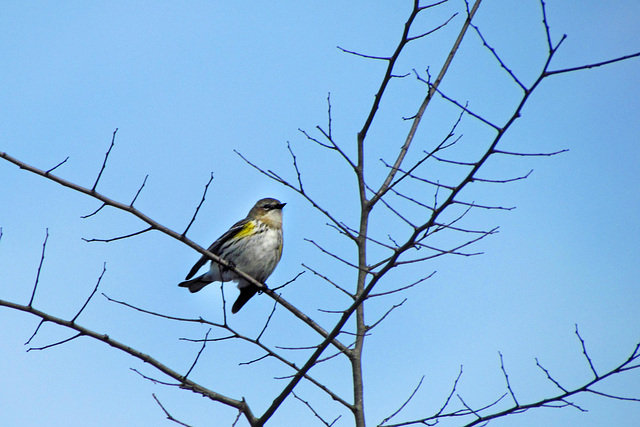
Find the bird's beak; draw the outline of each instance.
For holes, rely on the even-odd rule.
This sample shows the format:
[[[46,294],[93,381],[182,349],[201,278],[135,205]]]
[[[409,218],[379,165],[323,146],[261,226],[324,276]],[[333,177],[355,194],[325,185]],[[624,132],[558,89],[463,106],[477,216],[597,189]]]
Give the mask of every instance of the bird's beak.
[[[286,204],[287,203],[281,203],[277,205],[276,208],[278,209],[282,209]]]

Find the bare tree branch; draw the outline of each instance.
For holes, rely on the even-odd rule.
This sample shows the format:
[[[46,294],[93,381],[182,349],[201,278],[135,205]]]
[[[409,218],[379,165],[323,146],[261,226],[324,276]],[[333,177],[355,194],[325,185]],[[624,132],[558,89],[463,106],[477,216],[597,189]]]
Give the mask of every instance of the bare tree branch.
[[[342,416],[338,416],[334,421],[330,423],[325,420],[318,413],[312,406],[309,402],[304,400],[298,396],[295,392],[292,392],[292,394],[295,398],[301,402],[313,413],[315,417],[321,421],[325,426],[330,427],[334,425],[341,417]]]
[[[373,293],[369,295],[369,298],[384,296],[392,294],[406,290],[411,288],[431,278],[436,272],[434,271],[427,276],[420,279],[408,285],[388,291],[384,292],[377,293]]]
[[[455,42],[439,74],[433,84],[429,89],[428,93],[413,120],[412,126],[396,160],[390,172],[378,191],[367,204],[370,209],[385,192],[393,180],[397,170],[401,165],[408,151],[425,111],[431,100],[436,90],[447,72],[455,54],[466,33],[467,29],[482,0],[476,0],[476,1]],[[419,10],[416,3],[414,6],[414,12],[405,26],[405,33],[402,39],[406,39],[408,31]],[[363,130],[358,135],[359,142],[358,146],[361,147],[371,122],[368,118]],[[378,107],[378,106],[375,102],[370,115],[371,121]],[[380,96],[386,86],[386,81],[376,97]],[[399,54],[405,43],[401,43],[397,52]],[[378,104],[380,99],[375,99]],[[389,69],[388,74],[391,74]]]
[[[497,179],[492,179],[478,178],[474,178],[474,181],[488,183],[498,183],[500,184],[513,182],[521,180],[523,180],[529,177],[533,171],[533,169],[532,169],[524,175],[519,176],[514,178],[504,179],[499,180]]]
[[[192,218],[185,229],[181,235],[186,236],[187,232],[194,222],[198,213],[206,198],[206,196],[209,186],[213,180],[214,176],[212,171],[209,180],[205,186],[203,194],[201,199],[196,209]]]
[[[295,191],[302,196],[309,202],[311,203],[314,208],[322,213],[334,224],[339,228],[342,228],[342,221],[338,220],[325,209],[323,208],[303,190],[290,183],[279,176],[274,172],[270,170],[266,171],[250,161],[239,152],[235,150],[233,151],[249,165],[264,175]],[[343,229],[344,234],[353,240],[357,238],[351,235],[346,229]]]
[[[562,74],[572,72],[594,68],[611,64],[627,60],[633,58],[640,57],[640,51],[635,53],[631,54],[600,62],[570,68],[548,71],[544,74],[547,76]]]
[[[277,301],[274,301],[274,304],[272,309],[267,319],[263,328],[256,338],[256,341],[260,341],[260,339],[266,330],[276,310],[277,306]]]
[[[373,59],[380,60],[389,61],[393,58],[387,57],[370,55],[359,53],[355,51],[345,49],[339,46],[335,46],[343,52],[368,59]]]
[[[144,179],[141,185],[137,191],[135,195],[130,204],[130,205],[132,208],[134,204],[140,194],[142,190],[146,184],[149,175],[147,174]]]
[[[124,239],[137,236],[153,230],[153,227],[148,227],[148,228],[132,233],[112,238],[104,239],[98,239],[94,238],[90,239],[82,238],[85,242],[100,242],[107,243]]]
[[[384,321],[389,314],[394,310],[397,308],[401,307],[407,300],[407,298],[404,299],[404,300],[397,304],[395,304],[388,309],[383,316],[371,325],[366,328],[368,333],[369,332],[383,321]]]
[[[274,358],[291,368],[297,371],[296,365],[271,349],[259,340],[262,334],[255,339],[253,339],[241,334],[234,329],[230,327],[226,321],[226,315],[223,323],[217,323],[206,320],[201,317],[197,318],[187,318],[171,316],[140,308],[128,303],[111,298],[103,293],[103,295],[107,300],[145,314],[168,320],[184,322],[205,324],[228,332],[230,334],[219,338],[191,339],[182,338],[183,341],[200,342],[207,341],[211,342],[220,341],[231,339],[237,339],[251,343],[257,346],[265,352],[265,355],[249,363],[252,363],[270,356]],[[330,396],[334,400],[351,409],[352,405],[347,402],[318,381],[308,375],[305,374],[304,378],[308,380]],[[342,355],[342,352],[337,353]]]
[[[196,365],[200,357],[206,346],[206,344],[208,340],[209,333],[211,332],[211,328],[210,327],[205,335],[205,337],[202,341],[202,346],[199,351],[193,363],[187,372],[184,376],[185,380],[187,378],[192,371]]]
[[[67,339],[66,339],[50,344],[40,347],[30,347],[27,351],[27,352],[32,351],[39,351],[51,348],[60,345],[64,344],[82,336],[82,335],[83,334],[79,333]]]
[[[322,336],[327,338],[328,332],[314,321],[310,317],[303,313],[279,295],[272,291],[264,285],[218,256],[210,252],[186,237],[162,225],[135,208],[116,201],[98,193],[94,190],[83,187],[41,170],[10,156],[6,153],[0,151],[0,157],[30,172],[44,177],[70,189],[87,195],[101,201],[106,205],[111,206],[128,213],[138,218],[149,225],[151,230],[157,230],[177,240],[194,249],[220,265],[233,272],[248,282],[257,287],[272,298],[277,300],[280,304]],[[342,350],[347,348],[335,339],[331,344]]]
[[[100,205],[96,210],[89,214],[81,216],[80,218],[82,219],[86,219],[90,217],[95,215],[103,209],[103,208],[108,205],[104,203]],[[132,204],[129,206],[133,206],[133,202]]]
[[[563,392],[558,395],[546,398],[527,404],[519,404],[513,392],[501,358],[501,366],[507,383],[507,387],[516,405],[498,412],[485,414],[486,410],[492,407],[504,397],[506,393],[497,400],[490,404],[478,409],[474,409],[470,406],[458,395],[458,396],[465,409],[446,413],[444,411],[450,400],[451,395],[441,410],[432,416],[395,424],[385,424],[384,427],[395,427],[415,425],[431,425],[447,418],[461,417],[473,415],[475,419],[464,424],[465,427],[484,425],[490,421],[511,414],[521,413],[531,409],[547,407],[556,408],[570,406],[582,411],[586,411],[577,405],[566,400],[581,393],[589,393],[617,400],[640,402],[640,398],[618,396],[593,390],[593,386],[602,383],[605,379],[629,370],[639,369],[640,365],[633,365],[640,357],[640,344],[639,342],[629,357],[618,365],[602,375],[597,376],[581,386],[571,389],[561,386],[536,359],[536,365],[544,371],[548,378]],[[586,352],[586,348],[581,337],[577,334],[580,341],[583,353],[589,362],[592,373],[594,373],[592,366],[591,359]],[[453,389],[455,391],[457,379]]]
[[[383,425],[385,424],[401,412],[406,406],[413,398],[418,391],[422,384],[424,380],[425,376],[423,375],[420,380],[418,384],[410,395],[400,407],[393,413],[382,421],[379,425]]]
[[[36,277],[32,293],[28,306],[31,307],[33,303],[40,276],[41,271],[45,256],[45,251],[47,242],[49,237],[48,228],[46,230],[46,234],[45,239],[43,243],[42,250],[42,252],[39,264],[37,271]]]
[[[355,297],[355,296],[347,291],[342,287],[336,284],[335,282],[328,278],[324,275],[319,273],[315,270],[304,263],[301,265],[313,273],[317,276],[323,279],[351,298],[352,299],[356,298]]]
[[[566,393],[568,392],[565,388],[560,385],[550,374],[548,370],[543,367],[539,362],[537,358],[536,359],[536,365],[546,374],[547,378],[548,379],[552,382],[561,390]]]
[[[103,264],[103,269],[97,281],[96,285],[94,289],[84,304],[78,312],[71,321],[73,323],[75,322],[82,312],[85,309],[89,302],[97,291],[101,281],[106,271],[106,263]]]
[[[188,427],[192,427],[190,425],[180,421],[173,417],[166,409],[159,400],[155,394],[154,392],[152,395],[157,404],[159,405],[162,410],[165,414],[167,419],[178,424],[182,426]]]
[[[477,25],[471,24],[474,29],[482,41],[484,46],[491,52],[494,57],[499,63],[501,67],[510,75],[514,82],[518,84],[522,90],[526,92],[527,89],[523,83],[518,79],[514,73],[504,62],[497,53],[494,48],[490,46],[482,34]]]
[[[46,171],[46,173],[50,173],[68,161],[69,157],[68,155],[64,160],[58,163],[58,164],[51,168]]]
[[[111,151],[115,144],[115,139],[118,128],[116,128],[113,133],[113,134],[110,146],[106,154],[102,165],[95,182],[91,190],[95,191],[96,188],[104,170],[105,170],[106,164]]]
[[[580,341],[583,353],[586,359],[587,360],[591,370],[594,375],[595,379],[599,379],[599,376],[593,364],[591,359],[588,354],[586,349],[584,340],[582,338],[579,333],[577,324],[575,324],[575,333],[578,338]]]
[[[160,362],[154,358],[118,341],[111,338],[107,335],[101,334],[70,321],[62,319],[41,311],[31,306],[25,306],[0,299],[0,306],[6,307],[32,314],[48,322],[54,323],[72,330],[75,330],[78,334],[62,342],[39,348],[31,348],[34,350],[39,350],[52,347],[82,336],[86,336],[102,342],[150,365],[166,375],[180,382],[182,388],[187,389],[210,399],[241,410],[251,425],[255,425],[255,419],[251,411],[246,402],[228,397],[210,390],[188,379]]]
[[[494,153],[498,154],[502,154],[515,156],[530,157],[546,157],[553,156],[570,151],[567,149],[562,149],[564,150],[559,150],[554,152],[542,153],[523,153],[511,152],[500,150],[494,150]]]
[[[499,352],[501,368],[502,371],[505,379],[508,390],[516,406],[520,406],[519,405],[518,401],[512,389],[509,379],[509,377],[504,366],[503,356],[501,352]]]

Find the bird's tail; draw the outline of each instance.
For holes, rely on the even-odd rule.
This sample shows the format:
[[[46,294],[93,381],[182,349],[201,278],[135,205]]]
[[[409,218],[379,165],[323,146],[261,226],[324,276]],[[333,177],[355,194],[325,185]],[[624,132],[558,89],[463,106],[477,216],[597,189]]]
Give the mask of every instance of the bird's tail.
[[[234,303],[232,307],[232,313],[237,313],[245,304],[245,303],[257,293],[259,289],[253,285],[249,285],[240,288],[240,293],[237,299]]]
[[[199,277],[179,283],[179,287],[187,287],[192,294],[199,291],[211,282],[210,280],[203,280],[203,276],[199,276]]]

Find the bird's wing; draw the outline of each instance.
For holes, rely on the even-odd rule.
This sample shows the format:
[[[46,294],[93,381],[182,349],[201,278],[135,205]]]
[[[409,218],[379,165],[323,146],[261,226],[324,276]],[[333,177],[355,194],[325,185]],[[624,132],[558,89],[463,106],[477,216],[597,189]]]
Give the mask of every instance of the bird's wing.
[[[230,239],[240,232],[248,221],[248,219],[244,219],[239,221],[235,224],[225,233],[212,244],[208,249],[208,251],[214,254],[219,255],[219,249]],[[207,256],[203,255],[195,264],[190,271],[184,280],[188,280],[193,277],[204,264],[210,260]]]

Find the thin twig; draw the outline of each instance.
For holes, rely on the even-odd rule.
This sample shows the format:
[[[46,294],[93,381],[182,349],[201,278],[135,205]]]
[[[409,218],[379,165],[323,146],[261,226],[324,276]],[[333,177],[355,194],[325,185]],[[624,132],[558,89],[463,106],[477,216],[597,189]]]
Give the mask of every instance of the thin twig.
[[[582,338],[580,335],[577,324],[575,324],[575,333],[578,338],[580,341],[583,353],[586,359],[595,378],[598,380],[599,376],[596,370],[590,357],[587,352],[584,340]]]
[[[162,410],[165,414],[167,419],[178,424],[182,426],[188,427],[192,427],[190,425],[180,421],[173,417],[166,409],[159,400],[155,394],[154,392],[152,395],[157,404],[159,405]]]
[[[303,271],[302,271],[298,273],[291,279],[281,285],[271,288],[271,290],[275,292],[283,288],[296,281],[301,275],[305,273],[304,269]]]
[[[627,60],[633,58],[640,57],[640,51],[635,53],[631,54],[600,62],[579,66],[563,69],[548,71],[545,74],[545,76],[549,76],[589,69],[607,65],[610,64]]]
[[[304,192],[303,184],[302,183],[301,174],[297,164],[297,160],[295,155],[292,150],[290,143],[287,140],[287,148],[292,158],[294,168],[296,172],[299,186],[298,188],[300,192]]]
[[[304,240],[312,244],[322,252],[338,260],[347,265],[356,269],[359,269],[359,267],[350,262],[327,250],[314,241],[310,239],[305,238]]]
[[[523,175],[513,178],[499,180],[495,179],[475,178],[473,180],[478,182],[489,183],[496,183],[500,184],[513,182],[526,179],[530,176],[533,171],[533,169],[526,173],[528,174]]]
[[[39,281],[41,271],[45,256],[45,251],[47,242],[49,237],[48,228],[46,230],[46,234],[42,247],[42,251],[35,281],[31,297],[28,306],[31,307],[33,303],[36,291]]]
[[[337,284],[326,276],[320,273],[319,273],[315,270],[304,263],[301,265],[313,273],[317,276],[323,279],[348,296],[352,299],[356,298],[355,297],[355,296]]]
[[[379,190],[367,203],[369,210],[373,206],[386,191],[392,182],[406,155],[413,140],[425,111],[431,100],[436,90],[445,76],[454,57],[481,2],[481,0],[476,1],[466,20],[443,65],[434,83],[430,86],[427,94],[413,120],[411,128],[392,168]],[[380,91],[376,96],[375,104],[363,129],[358,135],[359,147],[363,145],[364,137],[378,108],[379,98],[387,83],[384,83]],[[417,13],[416,11],[405,26],[405,33],[402,37],[407,38],[408,28]],[[400,49],[405,45],[402,45],[398,47]],[[389,69],[388,74],[391,74]]]
[[[548,157],[553,156],[570,151],[567,149],[563,149],[558,151],[543,153],[527,153],[511,152],[500,150],[493,150],[494,153],[514,156],[531,157]]]
[[[185,380],[189,375],[195,367],[200,357],[206,346],[207,341],[209,333],[211,332],[211,328],[209,328],[202,343],[202,347],[200,349],[194,361],[191,366],[187,372],[184,376]]]
[[[41,320],[31,336],[30,337],[25,343],[24,345],[29,345],[30,343],[35,337],[40,328],[45,322],[44,318],[43,320],[42,318]]]
[[[142,184],[137,191],[129,206],[133,207],[134,204],[140,194],[146,183],[149,176],[148,174],[147,174],[144,179]]]
[[[381,425],[385,424],[401,412],[406,406],[413,398],[418,391],[422,384],[425,378],[424,374],[420,380],[418,384],[410,395],[400,407],[393,413],[382,421],[380,424]]]
[[[187,232],[194,222],[198,213],[206,198],[206,196],[209,186],[213,180],[214,177],[213,172],[211,172],[209,180],[205,186],[202,197],[195,211],[193,216],[185,229],[181,235],[186,236]]]
[[[336,46],[337,48],[338,49],[345,53],[351,54],[357,56],[369,59],[373,59],[380,60],[389,61],[393,58],[387,57],[370,55],[359,53],[355,51],[345,49],[339,46]]]
[[[392,305],[383,316],[371,325],[367,327],[366,326],[366,331],[369,332],[383,321],[384,321],[389,314],[394,310],[397,308],[401,307],[407,300],[407,298],[404,299],[404,300],[397,304]]]
[[[471,24],[471,27],[473,27],[487,49],[491,52],[494,57],[499,63],[500,65],[511,77],[520,87],[523,91],[527,92],[527,89],[523,83],[519,80],[510,68],[506,66],[504,62],[497,53],[494,48],[490,46],[482,34],[477,25]]]
[[[389,295],[409,289],[429,279],[437,272],[435,271],[429,274],[429,275],[418,280],[408,285],[398,288],[389,291],[377,293],[373,293],[369,295],[369,298],[371,298]]]
[[[100,205],[96,210],[89,214],[81,216],[80,218],[82,219],[86,219],[90,217],[95,215],[107,205],[108,204],[104,203]],[[132,205],[133,204],[129,205],[132,206]]]
[[[276,310],[277,306],[277,301],[274,300],[273,308],[272,309],[266,321],[264,326],[261,331],[256,338],[256,341],[260,341],[260,339],[266,330]]]
[[[301,398],[294,392],[292,392],[292,394],[295,398],[301,402],[313,413],[315,417],[321,421],[325,426],[330,427],[334,425],[338,420],[341,416],[338,416],[333,422],[329,423],[323,419],[311,405],[308,401],[306,401]]]
[[[57,342],[52,344],[47,345],[40,347],[30,347],[27,351],[27,352],[32,351],[40,351],[64,344],[73,340],[83,335],[79,333],[71,337]]]
[[[115,139],[118,128],[116,128],[113,133],[113,134],[110,146],[106,154],[101,168],[94,184],[91,190],[93,192],[95,192],[95,190],[101,177],[103,172],[105,169],[107,161],[111,151],[115,144]]]
[[[452,14],[450,18],[445,21],[445,22],[430,30],[426,32],[420,34],[416,36],[409,37],[405,40],[408,42],[414,41],[424,37],[432,34],[441,29],[452,21],[458,14],[457,12],[453,14]]]
[[[106,271],[106,261],[103,265],[103,269],[92,292],[81,308],[71,321],[73,323],[74,323],[82,312],[86,307],[98,289],[98,288],[103,277]]]
[[[547,378],[548,379],[554,383],[559,389],[566,393],[568,392],[565,388],[560,385],[558,381],[557,381],[550,375],[549,371],[542,366],[539,362],[537,358],[536,359],[536,365],[546,374]]]
[[[509,377],[504,366],[503,356],[501,352],[498,352],[500,357],[501,367],[506,383],[508,390],[516,406],[520,406],[513,391],[510,384]]]
[[[68,161],[69,157],[68,155],[64,160],[58,163],[58,164],[51,168],[46,171],[47,174],[50,173]]]
[[[132,237],[140,235],[153,230],[155,228],[151,227],[148,227],[148,228],[132,233],[125,235],[112,238],[104,239],[100,239],[94,238],[90,239],[82,238],[85,242],[98,242],[107,243]]]

